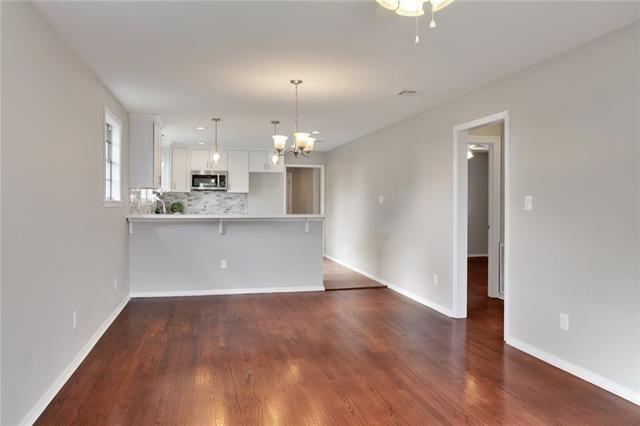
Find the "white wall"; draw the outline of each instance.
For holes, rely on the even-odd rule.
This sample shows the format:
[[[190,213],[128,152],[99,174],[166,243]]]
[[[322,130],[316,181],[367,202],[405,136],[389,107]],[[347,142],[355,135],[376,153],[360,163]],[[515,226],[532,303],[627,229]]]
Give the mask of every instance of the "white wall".
[[[104,108],[108,107],[124,124],[123,171],[127,172],[127,114],[121,106],[40,16],[29,2],[2,2],[1,34],[2,38],[2,231],[2,424],[12,424],[33,419],[25,417],[45,394],[114,310],[129,295],[126,221],[127,175],[123,181],[124,206],[120,208],[103,208],[104,192]],[[78,310],[78,329],[72,330],[72,313]],[[120,280],[117,292],[113,288],[115,276]]]
[[[283,173],[250,173],[249,190],[247,202],[249,215],[282,215],[284,208],[284,192]]]
[[[488,253],[488,228],[489,224],[488,203],[489,192],[488,191],[488,175],[489,169],[488,153],[484,152],[475,152],[474,157],[468,160],[468,254],[473,255],[482,255],[486,256]]]
[[[640,88],[640,25],[633,25],[494,83],[483,89],[380,130],[327,153],[327,254],[409,291],[446,311],[452,309],[452,248],[453,126],[505,110],[510,111],[511,155],[509,282],[511,342],[519,341],[590,373],[628,396],[640,396],[640,229],[639,154]],[[571,332],[559,330],[559,313],[571,314]],[[523,195],[533,194],[535,211],[522,212]],[[439,287],[433,284],[433,274],[439,274]],[[378,204],[377,195],[385,195],[385,204]]]

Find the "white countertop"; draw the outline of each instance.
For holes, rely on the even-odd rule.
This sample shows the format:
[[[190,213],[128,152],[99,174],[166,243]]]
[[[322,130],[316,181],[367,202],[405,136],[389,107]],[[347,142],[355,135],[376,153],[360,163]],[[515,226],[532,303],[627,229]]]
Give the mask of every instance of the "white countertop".
[[[139,221],[150,222],[184,221],[186,222],[231,220],[232,221],[270,221],[293,220],[325,220],[325,215],[262,215],[220,215],[198,214],[147,214],[145,215],[129,215],[126,219],[130,222]]]

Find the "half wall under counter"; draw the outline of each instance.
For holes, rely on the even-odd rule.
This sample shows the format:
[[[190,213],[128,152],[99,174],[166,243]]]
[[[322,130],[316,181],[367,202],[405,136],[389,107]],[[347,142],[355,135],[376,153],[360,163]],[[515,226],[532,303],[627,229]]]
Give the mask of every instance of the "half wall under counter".
[[[323,239],[324,215],[257,216],[237,215],[197,215],[139,215],[129,216],[129,274],[132,297],[153,297],[309,291],[323,291]]]

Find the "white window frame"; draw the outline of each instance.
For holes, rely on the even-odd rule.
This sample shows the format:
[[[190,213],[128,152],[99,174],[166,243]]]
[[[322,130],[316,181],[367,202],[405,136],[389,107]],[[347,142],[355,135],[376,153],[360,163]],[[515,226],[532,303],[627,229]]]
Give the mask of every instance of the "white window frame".
[[[103,149],[103,156],[102,160],[103,166],[103,199],[104,207],[122,207],[122,124],[115,114],[105,108],[102,143]],[[112,125],[112,142],[111,153],[112,151],[111,163],[118,166],[115,172],[111,168],[111,198],[108,198],[106,193],[107,169],[107,125]]]

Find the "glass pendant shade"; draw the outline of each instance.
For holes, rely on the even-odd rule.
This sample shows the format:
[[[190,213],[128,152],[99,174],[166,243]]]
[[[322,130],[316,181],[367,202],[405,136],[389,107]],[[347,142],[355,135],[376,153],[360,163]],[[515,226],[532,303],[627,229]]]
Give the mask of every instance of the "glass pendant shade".
[[[394,11],[398,8],[399,2],[398,0],[376,0],[379,5],[389,10],[394,10]]]
[[[220,153],[217,150],[213,152],[212,158],[214,163],[217,165],[221,157]]]
[[[302,149],[306,146],[307,141],[309,138],[310,134],[305,132],[296,132],[295,134],[294,132],[295,142],[295,146]]]
[[[305,145],[304,150],[306,152],[310,152],[313,150],[315,141],[316,139],[312,137],[309,137]]]
[[[413,17],[420,16],[424,15],[423,0],[399,0],[399,6],[395,11],[398,15],[402,16]]]
[[[455,0],[431,0],[432,8],[433,12],[437,12],[443,9],[453,2]]]
[[[274,147],[277,151],[281,151],[285,149],[287,140],[288,140],[288,137],[283,135],[273,135]]]

